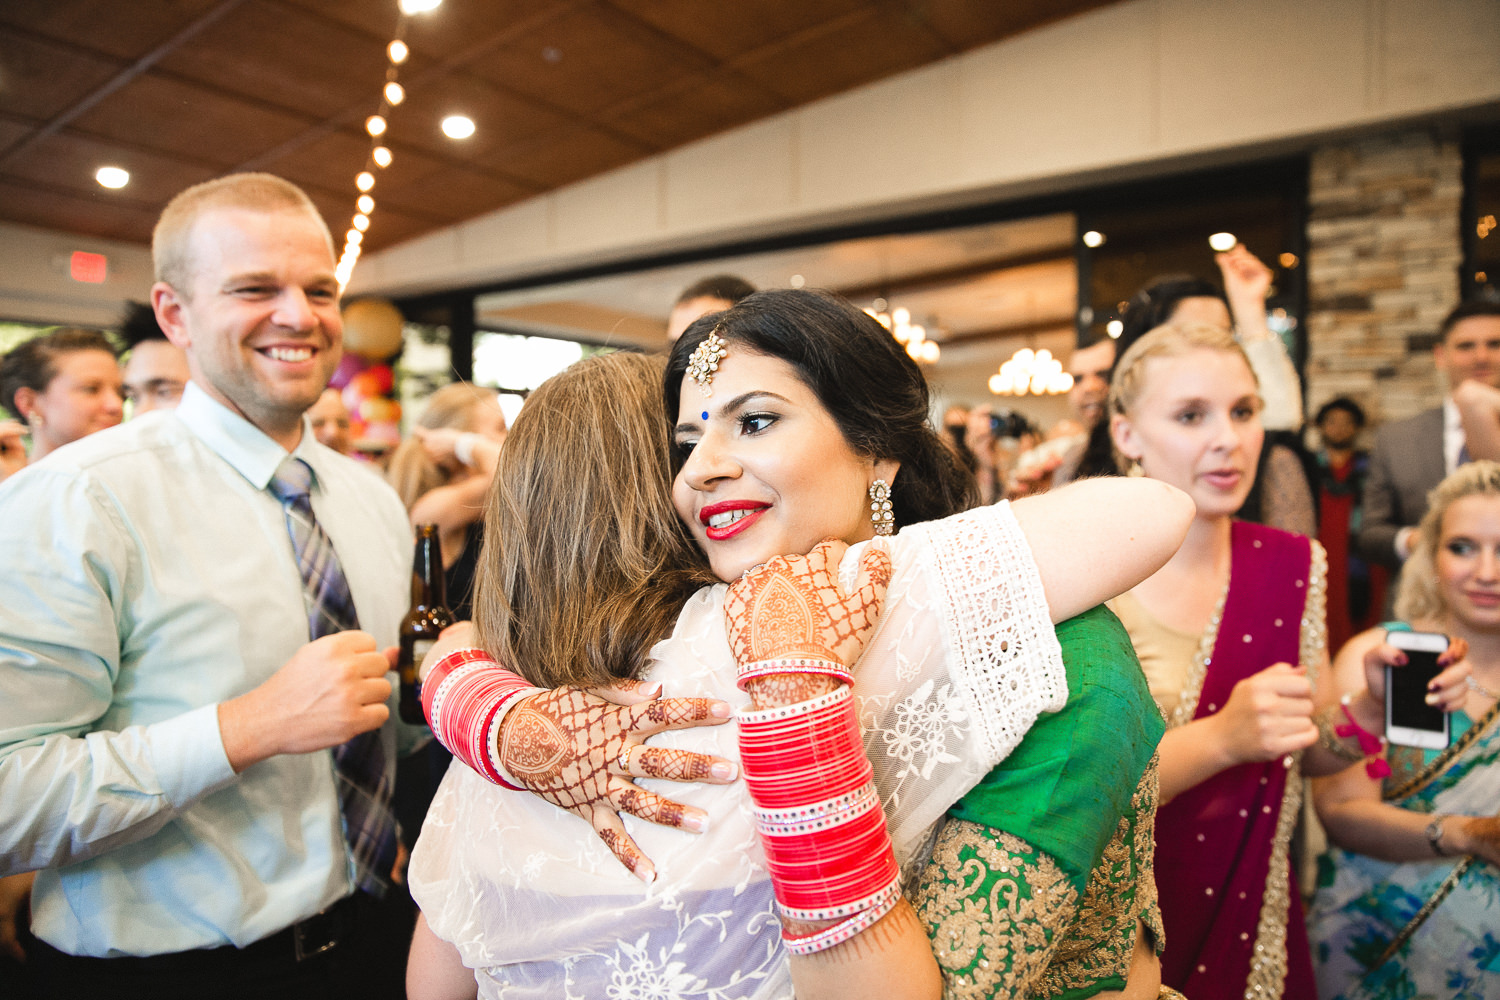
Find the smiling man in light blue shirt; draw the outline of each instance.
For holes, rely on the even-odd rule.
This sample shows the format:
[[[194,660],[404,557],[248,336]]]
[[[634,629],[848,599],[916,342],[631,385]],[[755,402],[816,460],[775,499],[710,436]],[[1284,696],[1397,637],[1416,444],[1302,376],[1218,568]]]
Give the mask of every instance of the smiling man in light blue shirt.
[[[301,190],[269,175],[236,175],[187,190],[164,211],[152,245],[158,272],[152,300],[164,331],[187,354],[193,378],[176,412],[155,413],[82,440],[6,481],[0,493],[0,740],[0,874],[36,870],[32,930],[52,950],[40,965],[64,994],[99,978],[110,996],[167,996],[177,987],[225,996],[340,996],[328,957],[347,952],[356,871],[344,834],[331,749],[364,732],[379,730],[389,775],[399,740],[414,745],[421,733],[395,724],[387,654],[408,601],[410,528],[397,496],[352,462],[316,443],[303,418],[337,364],[342,334],[332,248],[326,226]],[[281,503],[266,487],[289,453],[312,469],[311,507],[341,561],[362,629],[311,640],[301,577]]]

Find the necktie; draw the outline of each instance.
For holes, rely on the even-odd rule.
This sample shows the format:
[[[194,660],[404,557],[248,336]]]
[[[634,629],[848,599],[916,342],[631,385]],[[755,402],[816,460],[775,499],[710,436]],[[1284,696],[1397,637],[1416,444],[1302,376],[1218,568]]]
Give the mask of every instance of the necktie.
[[[396,853],[395,819],[391,807],[392,782],[378,730],[358,735],[333,750],[344,832],[356,865],[356,879],[361,888],[378,896],[383,895]],[[301,459],[288,457],[278,468],[268,488],[282,502],[288,530],[302,579],[311,640],[360,626],[350,592],[333,545],[314,517],[310,502],[311,468]]]

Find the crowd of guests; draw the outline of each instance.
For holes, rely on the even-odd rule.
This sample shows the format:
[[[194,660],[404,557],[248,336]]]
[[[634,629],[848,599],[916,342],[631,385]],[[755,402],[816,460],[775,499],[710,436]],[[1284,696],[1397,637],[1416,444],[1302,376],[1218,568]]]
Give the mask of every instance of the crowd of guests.
[[[1433,356],[1451,391],[1433,411],[1382,427],[1365,451],[1366,411],[1348,397],[1325,401],[1304,441],[1301,383],[1265,318],[1270,272],[1242,246],[1219,256],[1220,283],[1173,275],[1131,299],[1122,335],[1072,352],[1071,417],[1046,435],[1014,411],[953,407],[935,424],[926,377],[876,320],[837,296],[706,278],[677,301],[668,357],[622,353],[584,360],[538,388],[509,428],[493,391],[459,383],[438,390],[384,469],[354,461],[344,400],[326,385],[339,357],[338,292],[327,229],[300,189],[253,173],[191,187],[165,209],[152,242],[158,282],[116,342],[95,331],[60,328],[0,357],[0,547],[0,970],[17,995],[376,997],[1156,997],[1500,997],[1500,934],[1486,924],[1497,900],[1500,691],[1500,306],[1461,304],[1443,324]],[[426,726],[398,721],[390,679],[416,524],[436,524],[449,602],[460,619],[423,661]],[[1423,751],[1386,742],[1386,679],[1408,659],[1387,637],[1403,628],[1449,638],[1425,698],[1450,717],[1451,744]],[[1309,896],[1297,845],[1323,835],[1329,840]]]

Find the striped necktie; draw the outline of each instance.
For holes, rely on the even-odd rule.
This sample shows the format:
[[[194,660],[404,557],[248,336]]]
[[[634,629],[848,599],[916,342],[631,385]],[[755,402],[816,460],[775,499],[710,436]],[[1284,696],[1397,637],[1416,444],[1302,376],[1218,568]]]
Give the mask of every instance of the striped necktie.
[[[395,818],[391,808],[392,780],[378,729],[357,736],[333,750],[345,836],[354,859],[358,886],[377,896],[383,895],[388,885],[388,876],[396,856]],[[278,468],[268,487],[283,505],[288,530],[302,579],[311,640],[360,626],[346,580],[333,545],[314,517],[310,502],[312,471],[305,461],[288,456]]]

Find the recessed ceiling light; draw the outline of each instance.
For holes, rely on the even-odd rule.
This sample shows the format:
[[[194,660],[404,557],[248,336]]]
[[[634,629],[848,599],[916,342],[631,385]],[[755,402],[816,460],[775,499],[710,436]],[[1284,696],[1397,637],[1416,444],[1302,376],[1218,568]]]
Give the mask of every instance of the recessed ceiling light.
[[[95,176],[98,183],[106,188],[115,189],[122,188],[128,184],[130,179],[130,173],[122,168],[111,166],[106,166],[98,169]]]
[[[1101,233],[1095,230],[1091,230],[1084,233],[1081,238],[1083,243],[1088,247],[1092,248],[1096,248],[1102,245],[1105,241],[1105,236]]]
[[[399,0],[398,6],[401,12],[409,16],[428,12],[437,8],[441,4],[441,0]]]
[[[473,135],[475,131],[475,124],[472,119],[462,115],[451,115],[442,120],[441,127],[444,134],[453,139],[464,139]]]

